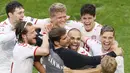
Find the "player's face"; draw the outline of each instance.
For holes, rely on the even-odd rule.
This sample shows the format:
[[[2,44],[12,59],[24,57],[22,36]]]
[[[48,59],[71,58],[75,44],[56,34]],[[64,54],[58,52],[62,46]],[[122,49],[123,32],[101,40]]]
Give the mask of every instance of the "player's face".
[[[69,32],[68,35],[70,38],[70,43],[69,47],[73,50],[77,51],[80,45],[81,39],[81,33],[80,32],[76,30],[73,30]]]
[[[66,12],[58,12],[53,14],[55,15],[52,17],[51,16],[51,20],[54,25],[54,26],[63,27],[64,27],[67,20],[67,17]]]
[[[114,40],[114,33],[112,32],[104,32],[101,36],[101,40],[102,46],[105,51],[108,51],[112,45]]]
[[[61,38],[59,42],[59,45],[63,47],[68,47],[69,45],[70,39],[66,33],[65,35],[61,36]]]
[[[21,6],[20,8],[15,8],[15,11],[14,12],[9,14],[9,18],[16,22],[22,21],[24,16],[24,10]]]
[[[84,14],[86,15],[81,16],[81,21],[84,25],[85,30],[87,31],[91,31],[94,27],[95,26],[94,22],[96,18],[95,16],[88,14]]]
[[[30,45],[35,44],[36,44],[36,33],[35,28],[32,24],[32,26],[28,26],[26,27],[28,32],[27,31],[26,37],[26,41],[27,39],[28,44],[32,44]]]

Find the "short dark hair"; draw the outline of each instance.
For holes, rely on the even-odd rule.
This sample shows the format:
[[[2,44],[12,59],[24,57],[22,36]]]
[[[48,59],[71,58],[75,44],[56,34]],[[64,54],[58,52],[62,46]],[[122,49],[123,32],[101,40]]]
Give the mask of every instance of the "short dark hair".
[[[96,7],[92,4],[85,4],[81,7],[80,12],[81,17],[82,16],[86,14],[89,14],[95,16],[96,12]]]
[[[115,32],[114,28],[109,25],[104,25],[101,29],[100,35],[103,35],[104,32],[113,32],[113,36],[115,36]]]
[[[6,11],[7,16],[9,17],[8,13],[10,12],[13,13],[14,12],[16,8],[23,8],[23,5],[20,3],[16,1],[12,1],[7,4],[5,9]]]
[[[59,42],[61,38],[61,36],[65,35],[66,33],[66,29],[64,28],[58,27],[60,28],[53,28],[49,33],[49,38],[51,42],[55,45],[54,42],[57,41]]]
[[[15,27],[16,30],[15,33],[18,40],[18,42],[24,42],[22,38],[22,34],[26,34],[28,32],[26,27],[28,26],[32,26],[32,23],[23,21],[22,21],[18,23],[17,23]]]

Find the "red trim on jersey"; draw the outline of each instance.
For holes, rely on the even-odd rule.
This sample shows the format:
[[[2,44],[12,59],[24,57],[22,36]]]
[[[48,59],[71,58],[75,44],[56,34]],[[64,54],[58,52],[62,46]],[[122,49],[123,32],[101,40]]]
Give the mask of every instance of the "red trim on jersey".
[[[36,24],[38,20],[39,19],[37,19],[34,24]]]
[[[24,44],[23,47],[26,47],[27,45],[28,44]]]
[[[35,56],[37,48],[38,48],[38,45],[34,51],[34,56]]]
[[[47,33],[45,32],[42,33],[43,35]]]
[[[89,38],[87,38],[85,43],[87,44],[87,42]]]
[[[0,25],[0,27],[6,27],[4,25]]]
[[[86,42],[84,44],[83,48],[85,48],[85,50],[88,52],[90,51],[90,49],[89,46],[87,45],[87,42],[89,38],[86,39]],[[85,47],[87,47],[85,48]],[[86,49],[87,48],[87,49]]]
[[[28,45],[25,43],[19,43],[20,46],[26,47]]]
[[[96,27],[102,27],[102,25],[100,24]]]
[[[7,25],[7,23],[5,21],[3,24]]]
[[[0,33],[0,34],[4,34],[5,33]]]
[[[82,51],[81,54],[84,55],[88,56],[87,52],[86,54],[85,51]]]
[[[11,72],[9,73],[12,73],[13,65],[14,63],[12,61],[11,68]]]
[[[0,27],[5,27],[3,26],[7,25],[6,21],[2,22],[4,23],[0,23],[1,24],[3,25],[0,25]]]

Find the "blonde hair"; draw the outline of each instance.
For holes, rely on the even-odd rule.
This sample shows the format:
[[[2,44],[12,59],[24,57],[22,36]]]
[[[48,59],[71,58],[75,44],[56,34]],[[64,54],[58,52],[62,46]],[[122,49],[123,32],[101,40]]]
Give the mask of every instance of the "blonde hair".
[[[66,12],[67,10],[65,5],[61,3],[55,3],[51,5],[49,9],[49,12],[51,17],[55,15],[55,13],[60,12]]]
[[[101,60],[101,62],[102,72],[105,73],[114,73],[116,69],[117,65],[117,63],[114,57],[106,56]]]

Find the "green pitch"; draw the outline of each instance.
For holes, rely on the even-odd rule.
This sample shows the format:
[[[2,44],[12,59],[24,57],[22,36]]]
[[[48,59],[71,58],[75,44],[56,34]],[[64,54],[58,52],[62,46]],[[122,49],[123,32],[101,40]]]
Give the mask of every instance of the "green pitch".
[[[129,33],[130,27],[130,5],[129,7],[130,0],[17,0],[20,2],[24,5],[25,11],[25,15],[30,16],[37,18],[44,18],[49,17],[48,9],[51,4],[55,2],[59,2],[63,3],[67,6],[68,12],[67,10],[67,14],[71,16],[71,19],[79,20],[80,18],[80,13],[79,15],[80,9],[80,8],[83,4],[87,3],[91,3],[95,4],[97,8],[97,12],[96,21],[102,24],[103,25],[107,24],[111,25],[115,28],[116,32],[116,39],[119,43],[119,45],[123,48],[124,52],[125,64],[125,73],[129,73],[130,71],[130,65],[129,61],[130,57],[130,45],[129,47],[130,39],[130,31]],[[4,10],[6,3],[7,3],[12,0],[0,0],[0,21],[4,20],[6,17],[5,8]],[[35,69],[34,68],[34,73],[38,72]]]

